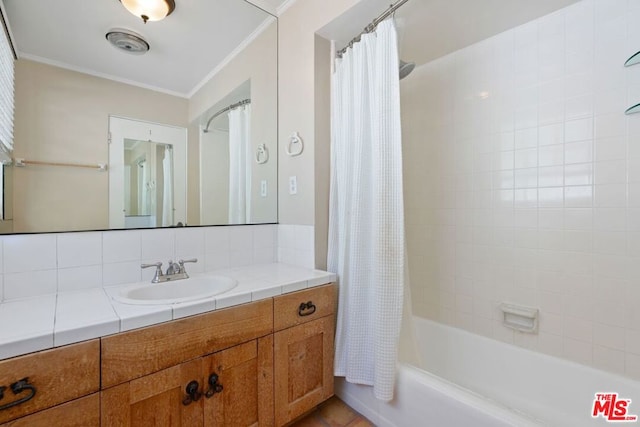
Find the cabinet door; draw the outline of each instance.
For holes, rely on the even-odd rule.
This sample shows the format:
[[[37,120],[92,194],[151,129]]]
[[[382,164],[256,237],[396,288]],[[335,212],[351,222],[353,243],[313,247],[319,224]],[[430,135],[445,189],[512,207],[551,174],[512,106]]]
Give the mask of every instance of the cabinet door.
[[[182,403],[186,396],[185,388],[189,382],[196,380],[200,384],[198,389],[201,393],[203,385],[201,379],[202,359],[196,359],[131,381],[102,391],[101,396],[101,418],[103,427],[114,426],[122,427],[133,426],[137,427],[148,426],[195,427],[203,425],[202,408],[203,397],[186,405]]]
[[[276,425],[280,426],[292,420],[310,410],[333,395],[333,369],[335,320],[333,314],[310,322],[274,333],[275,420]]]
[[[208,397],[204,398],[204,414],[205,426],[226,426],[235,427],[258,426],[273,426],[273,335],[265,337],[245,343],[214,354],[204,359],[203,365],[204,391],[211,390]],[[208,381],[212,375],[217,375],[217,388]]]

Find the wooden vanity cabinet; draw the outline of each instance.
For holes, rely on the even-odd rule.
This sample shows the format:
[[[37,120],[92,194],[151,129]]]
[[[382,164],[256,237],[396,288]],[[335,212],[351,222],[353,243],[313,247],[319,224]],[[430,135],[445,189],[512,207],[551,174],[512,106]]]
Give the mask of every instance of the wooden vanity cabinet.
[[[104,338],[102,344],[102,426],[203,426],[224,425],[238,427],[258,425],[271,425],[273,414],[273,301],[269,299],[119,334]],[[191,382],[193,388],[190,393],[186,390]],[[217,381],[208,382],[215,373]]]
[[[245,343],[138,378],[102,391],[102,426],[136,427],[141,426],[193,427],[202,426],[227,426],[240,427],[273,425],[273,337],[268,336]],[[197,382],[193,396],[187,393],[188,384]]]
[[[189,426],[269,427],[285,425],[333,395],[333,356],[337,287],[332,284],[186,318],[67,346],[0,361],[0,385],[6,386],[25,377],[38,389],[34,398],[14,407],[0,411],[0,427],[49,426],[64,427]],[[6,389],[0,404],[12,401],[12,392]],[[191,382],[192,395],[186,390]]]
[[[268,299],[186,318],[117,334],[102,338],[101,356],[102,384],[103,389],[171,367],[187,361],[273,333],[273,301]]]
[[[289,294],[274,298],[274,323],[276,327],[274,339],[275,422],[277,426],[284,425],[314,408],[334,394],[333,369],[334,347],[335,315],[337,300],[337,286],[328,285]]]
[[[98,396],[100,377],[99,351],[100,343],[98,339],[38,352],[0,361],[0,386],[6,387],[0,403],[0,426],[51,425],[51,420],[57,421],[54,425],[63,427],[81,425],[87,426],[98,425],[94,420],[99,420]],[[27,382],[33,389],[27,388],[14,395],[10,385],[27,378]],[[2,408],[3,406],[27,397],[33,392],[33,397],[12,407]],[[80,399],[95,393],[93,398]],[[77,420],[83,420],[80,425]],[[9,424],[2,424],[11,421]]]

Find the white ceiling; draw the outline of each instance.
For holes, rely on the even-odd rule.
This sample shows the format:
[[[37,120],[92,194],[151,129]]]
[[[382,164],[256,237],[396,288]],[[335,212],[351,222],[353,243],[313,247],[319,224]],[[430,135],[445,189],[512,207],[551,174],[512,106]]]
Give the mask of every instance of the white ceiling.
[[[400,45],[400,53],[403,60],[415,62],[420,65],[547,14],[576,2],[579,0],[410,0],[396,11],[396,16]],[[337,49],[341,49],[369,23],[389,7],[390,0],[363,0],[345,14],[322,29],[319,33],[326,38],[336,40]]]
[[[12,32],[17,46],[19,57],[36,60],[165,92],[187,97],[231,54],[265,24],[275,19],[264,11],[243,0],[176,0],[176,10],[162,21],[146,23],[129,13],[117,0],[3,0]],[[115,48],[106,41],[105,35],[111,28],[125,28],[142,35],[151,46],[150,51],[143,55],[133,55]],[[271,3],[274,9],[282,0],[263,0]]]
[[[116,0],[3,0],[20,57],[32,59],[189,98],[232,54],[273,19],[267,12],[275,15],[296,0],[176,0],[176,10],[163,21],[145,23],[132,15]],[[421,64],[576,2],[571,0],[410,0],[396,12],[402,59]],[[362,0],[354,7],[318,32],[324,37],[336,40],[338,49],[343,47],[371,21],[388,7],[392,0]],[[115,49],[105,39],[106,32],[113,28],[126,28],[142,35],[152,47],[146,55],[137,56]]]

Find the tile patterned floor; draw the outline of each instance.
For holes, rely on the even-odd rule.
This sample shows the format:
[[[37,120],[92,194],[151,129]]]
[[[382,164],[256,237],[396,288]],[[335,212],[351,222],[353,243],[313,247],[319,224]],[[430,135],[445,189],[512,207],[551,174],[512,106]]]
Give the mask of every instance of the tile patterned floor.
[[[374,425],[365,418],[336,397],[332,397],[303,418],[293,423],[290,427],[374,427]]]

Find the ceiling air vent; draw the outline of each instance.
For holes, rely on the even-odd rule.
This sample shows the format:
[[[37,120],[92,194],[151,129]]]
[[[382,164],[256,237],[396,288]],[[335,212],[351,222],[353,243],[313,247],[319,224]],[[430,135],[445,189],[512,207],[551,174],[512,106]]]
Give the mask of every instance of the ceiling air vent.
[[[125,29],[111,29],[105,36],[110,43],[117,48],[132,54],[140,55],[145,53],[149,50],[150,46],[140,35]]]

